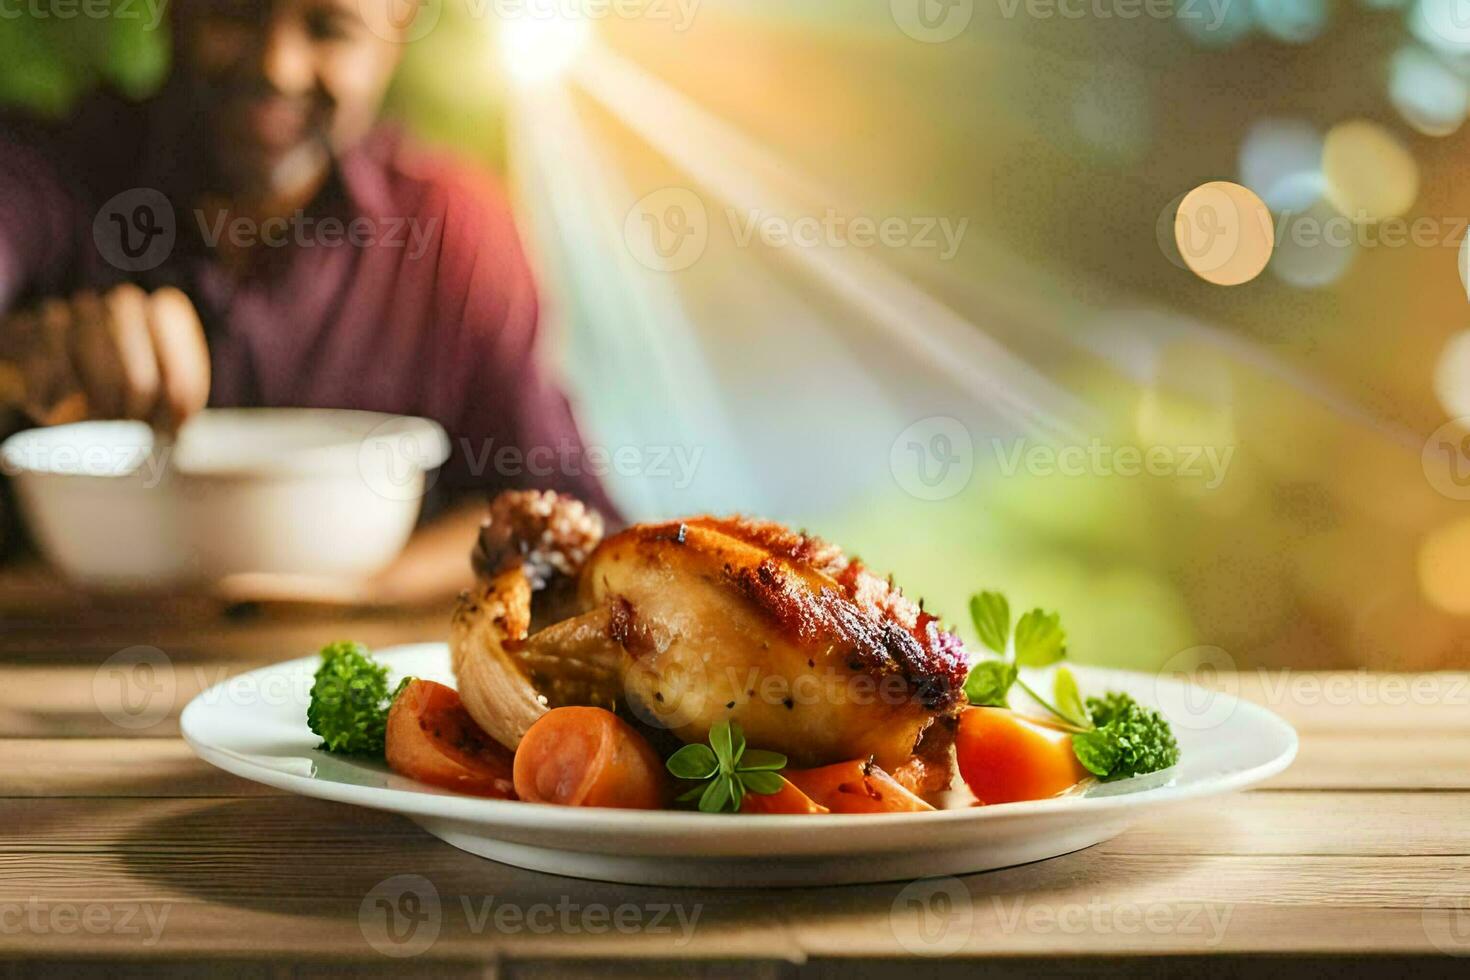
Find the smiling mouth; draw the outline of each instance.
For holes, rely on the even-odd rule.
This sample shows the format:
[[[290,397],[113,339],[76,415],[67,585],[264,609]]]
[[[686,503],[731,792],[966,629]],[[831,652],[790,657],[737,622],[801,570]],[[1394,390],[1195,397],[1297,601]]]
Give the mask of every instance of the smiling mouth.
[[[309,137],[313,121],[311,107],[299,101],[272,97],[245,100],[235,104],[230,114],[237,120],[241,136],[260,147],[270,150],[283,150],[299,144]]]

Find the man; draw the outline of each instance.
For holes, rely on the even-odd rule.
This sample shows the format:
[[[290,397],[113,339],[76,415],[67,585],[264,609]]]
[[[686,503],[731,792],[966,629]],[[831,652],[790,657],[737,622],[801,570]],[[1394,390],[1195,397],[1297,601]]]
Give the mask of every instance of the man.
[[[173,0],[174,71],[159,95],[142,106],[98,98],[64,127],[0,126],[0,393],[38,425],[86,417],[134,418],[170,431],[204,406],[289,406],[355,408],[431,417],[446,426],[457,449],[436,487],[461,500],[417,535],[399,563],[373,583],[367,598],[388,601],[430,598],[460,585],[485,493],[519,482],[494,473],[495,451],[507,446],[566,464],[535,484],[567,490],[610,513],[603,491],[580,464],[581,443],[565,399],[537,360],[537,297],[508,209],[486,182],[420,152],[375,120],[401,53],[403,22],[389,17],[399,0]]]

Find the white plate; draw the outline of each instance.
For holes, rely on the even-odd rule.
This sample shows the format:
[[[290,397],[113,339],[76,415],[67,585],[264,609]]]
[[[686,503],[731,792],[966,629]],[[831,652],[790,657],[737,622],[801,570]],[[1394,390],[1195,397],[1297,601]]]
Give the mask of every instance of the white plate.
[[[1284,770],[1297,752],[1297,735],[1287,723],[1259,706],[1166,677],[1074,666],[1084,691],[1124,690],[1169,716],[1182,748],[1180,765],[1145,777],[1094,786],[1084,794],[1039,801],[913,814],[800,816],[719,815],[564,807],[470,797],[437,790],[389,772],[385,766],[321,753],[304,719],[318,657],[312,656],[260,669],[231,679],[200,694],[184,710],[180,723],[186,741],[201,758],[236,775],[303,795],[405,814],[436,836],[469,852],[519,867],[575,877],[642,884],[759,887],[875,882],[982,871],[1058,856],[1107,840],[1165,805],[1241,789]],[[453,684],[446,645],[422,644],[378,652],[394,676],[411,675]]]

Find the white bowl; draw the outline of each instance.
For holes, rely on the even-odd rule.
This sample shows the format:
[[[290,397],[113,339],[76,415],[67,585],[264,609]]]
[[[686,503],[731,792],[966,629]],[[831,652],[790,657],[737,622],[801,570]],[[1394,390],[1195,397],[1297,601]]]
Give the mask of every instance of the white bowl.
[[[449,456],[449,440],[440,426],[428,420],[354,411],[289,409],[206,410],[186,425],[175,442],[157,441],[148,426],[138,422],[100,421],[24,431],[0,444],[0,465],[13,479],[22,514],[44,556],[72,580],[93,588],[128,590],[205,586],[247,577],[355,581],[382,569],[398,554],[414,528],[430,475]]]

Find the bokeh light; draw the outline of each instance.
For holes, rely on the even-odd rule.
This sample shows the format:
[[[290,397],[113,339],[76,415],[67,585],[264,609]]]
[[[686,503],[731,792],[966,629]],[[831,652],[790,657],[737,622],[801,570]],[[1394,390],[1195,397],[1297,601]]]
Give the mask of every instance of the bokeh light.
[[[1444,611],[1459,615],[1470,615],[1470,518],[1462,518],[1438,528],[1426,536],[1419,549],[1418,568],[1421,590],[1431,603]]]
[[[1470,56],[1470,17],[1466,17],[1461,5],[1463,0],[1416,0],[1407,20],[1411,33],[1426,44],[1452,57]]]
[[[1238,285],[1254,279],[1267,266],[1273,246],[1274,226],[1269,210],[1257,195],[1241,185],[1225,181],[1214,181],[1202,185],[1187,193],[1179,206],[1175,220],[1175,240],[1184,263],[1200,278],[1218,285]]]
[[[1251,0],[1250,7],[1254,19],[1261,31],[1276,40],[1288,43],[1301,44],[1309,43],[1319,37],[1327,27],[1331,10],[1327,0]]]
[[[1470,329],[1456,333],[1449,339],[1440,355],[1435,368],[1434,383],[1435,393],[1448,416],[1452,418],[1470,417]]]
[[[1470,108],[1470,91],[1465,82],[1431,52],[1415,44],[1398,50],[1389,61],[1389,99],[1407,123],[1421,133],[1431,136],[1445,136],[1456,131],[1463,123]]]
[[[1340,213],[1358,222],[1375,222],[1402,215],[1410,209],[1418,195],[1419,177],[1417,164],[1400,140],[1382,126],[1367,120],[1357,119],[1340,123],[1331,129],[1324,140],[1323,163],[1327,198]]]
[[[1180,30],[1195,44],[1205,49],[1221,49],[1237,44],[1252,33],[1255,25],[1252,17],[1251,4],[1246,2],[1229,2],[1213,5],[1197,5],[1193,7],[1183,3],[1174,5],[1174,19]]]
[[[1240,149],[1239,168],[1241,182],[1257,194],[1272,211],[1301,211],[1312,205],[1323,193],[1324,181],[1321,171],[1323,140],[1317,128],[1305,120],[1268,118],[1253,123]]]
[[[1343,224],[1344,220],[1324,200],[1317,200],[1304,210],[1281,215],[1276,243],[1269,267],[1272,274],[1285,283],[1302,289],[1315,289],[1325,287],[1340,280],[1352,264],[1357,245],[1352,236],[1335,233],[1334,223]]]

